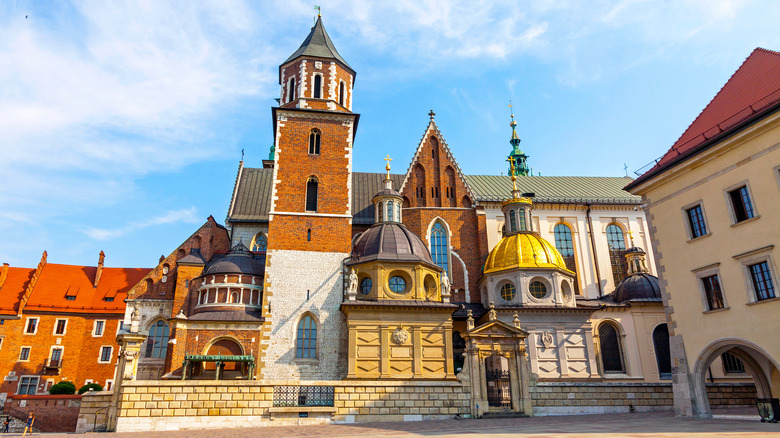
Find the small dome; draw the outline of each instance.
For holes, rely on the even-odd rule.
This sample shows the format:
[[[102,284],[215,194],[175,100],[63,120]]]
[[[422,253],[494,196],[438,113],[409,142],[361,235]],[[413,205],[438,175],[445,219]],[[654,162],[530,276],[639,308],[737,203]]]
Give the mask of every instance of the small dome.
[[[422,262],[432,266],[436,266],[432,260],[429,250],[423,241],[415,234],[399,223],[389,222],[382,222],[374,225],[366,231],[358,235],[354,240],[352,254],[352,260],[347,264],[351,265],[376,260],[410,262]]]
[[[214,256],[209,264],[205,269],[203,275],[222,274],[242,274],[263,276],[264,272],[264,264],[254,258],[254,256],[242,242],[238,242],[225,256]]]
[[[662,300],[658,278],[648,273],[638,273],[629,276],[620,282],[612,295],[615,302],[620,303],[631,301],[648,301],[661,302]]]
[[[504,237],[491,251],[484,266],[484,274],[517,268],[532,268],[561,269],[569,272],[562,257],[555,247],[535,233],[519,233]]]

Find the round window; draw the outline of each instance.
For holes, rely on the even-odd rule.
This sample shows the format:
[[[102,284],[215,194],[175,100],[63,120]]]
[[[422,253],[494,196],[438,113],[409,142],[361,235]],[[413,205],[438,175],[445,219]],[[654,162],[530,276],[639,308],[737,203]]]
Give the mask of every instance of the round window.
[[[547,293],[547,289],[545,285],[540,281],[534,281],[530,283],[529,289],[531,294],[534,298],[541,299],[545,297]]]
[[[372,287],[372,282],[371,278],[364,278],[360,283],[360,292],[362,295],[366,295],[370,294]]]
[[[396,293],[403,293],[406,288],[406,281],[400,276],[392,276],[389,281],[389,286],[390,290]]]
[[[500,290],[501,296],[502,298],[507,301],[511,301],[515,296],[516,295],[516,291],[515,286],[511,283],[505,283],[501,288],[501,292]]]

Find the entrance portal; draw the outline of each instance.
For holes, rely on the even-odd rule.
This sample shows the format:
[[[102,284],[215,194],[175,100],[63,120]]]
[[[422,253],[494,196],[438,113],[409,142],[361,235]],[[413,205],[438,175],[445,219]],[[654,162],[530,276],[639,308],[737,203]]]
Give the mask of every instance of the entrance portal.
[[[494,354],[485,359],[485,363],[488,403],[489,407],[506,408],[511,408],[511,385],[508,359],[498,354]]]

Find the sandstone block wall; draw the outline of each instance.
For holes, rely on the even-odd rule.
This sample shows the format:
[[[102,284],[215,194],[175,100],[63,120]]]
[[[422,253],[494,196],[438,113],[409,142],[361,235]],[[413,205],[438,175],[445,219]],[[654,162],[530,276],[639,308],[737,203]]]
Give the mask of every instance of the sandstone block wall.
[[[414,421],[450,418],[457,414],[468,414],[470,394],[459,381],[435,381],[429,382],[407,381],[322,381],[312,385],[334,387],[334,406],[300,407],[274,407],[274,385],[299,386],[299,381],[135,381],[125,383],[120,396],[117,425],[117,432],[238,427],[254,427],[268,425],[314,424],[335,422],[346,423],[380,421]],[[87,420],[91,411],[85,409],[83,416]]]
[[[708,396],[711,409],[739,406],[755,406],[757,397],[755,384],[735,384],[725,383],[723,384],[708,384],[707,387]]]
[[[95,431],[105,431],[106,429],[111,399],[113,395],[113,391],[102,391],[94,393],[85,393],[82,397],[80,408],[78,412],[77,423],[75,429],[75,433],[81,433]]]

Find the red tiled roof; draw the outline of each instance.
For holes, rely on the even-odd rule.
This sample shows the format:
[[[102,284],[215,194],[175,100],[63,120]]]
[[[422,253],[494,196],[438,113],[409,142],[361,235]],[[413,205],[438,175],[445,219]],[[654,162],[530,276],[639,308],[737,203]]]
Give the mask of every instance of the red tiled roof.
[[[28,268],[23,268],[9,267],[7,277],[5,281],[0,288],[0,315],[11,315],[16,316],[18,311],[19,303],[26,288],[36,269]]]
[[[29,311],[49,311],[83,313],[124,313],[125,305],[124,301],[128,290],[142,279],[151,270],[142,268],[103,268],[97,288],[93,287],[93,283],[97,268],[81,266],[54,264],[46,264],[24,310]],[[103,297],[114,297],[113,301],[105,301]],[[74,300],[67,300],[66,296],[75,296]]]
[[[652,168],[628,186],[635,186],[639,182],[657,171],[677,161],[677,159],[718,135],[762,115],[764,111],[780,101],[780,53],[760,48],[756,48],[681,136],[667,152]]]

